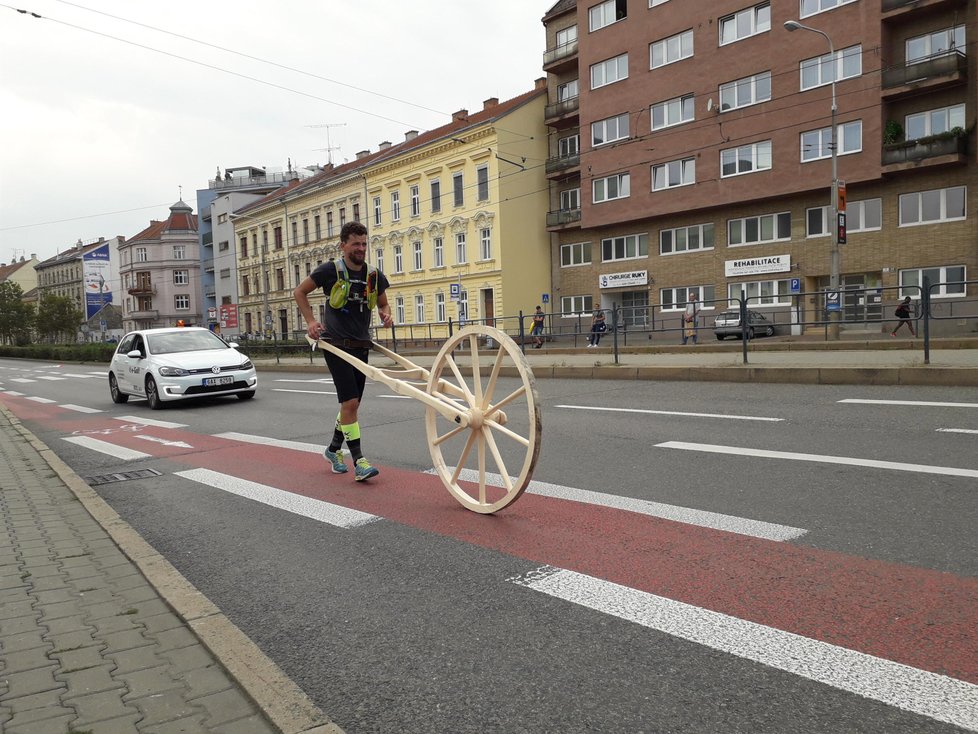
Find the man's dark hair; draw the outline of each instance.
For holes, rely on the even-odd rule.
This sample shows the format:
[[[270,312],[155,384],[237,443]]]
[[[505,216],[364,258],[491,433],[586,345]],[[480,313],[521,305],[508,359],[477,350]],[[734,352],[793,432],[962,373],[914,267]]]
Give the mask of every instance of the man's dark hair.
[[[351,221],[343,225],[340,235],[341,241],[343,243],[347,242],[351,236],[367,235],[367,228],[361,223],[357,221]]]

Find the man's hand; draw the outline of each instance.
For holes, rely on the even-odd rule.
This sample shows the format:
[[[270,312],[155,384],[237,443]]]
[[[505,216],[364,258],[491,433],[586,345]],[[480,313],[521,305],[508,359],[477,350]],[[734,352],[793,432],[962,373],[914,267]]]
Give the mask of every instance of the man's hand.
[[[393,324],[393,319],[389,309],[382,309],[378,311],[382,323],[384,327],[389,327]]]
[[[317,340],[325,333],[326,329],[319,321],[312,321],[307,326],[307,333],[310,338]]]

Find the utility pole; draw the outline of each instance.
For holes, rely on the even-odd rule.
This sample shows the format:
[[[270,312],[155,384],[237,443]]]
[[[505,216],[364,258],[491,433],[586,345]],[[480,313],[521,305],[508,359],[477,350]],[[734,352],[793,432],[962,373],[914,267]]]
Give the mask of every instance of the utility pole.
[[[334,124],[324,123],[323,124],[307,125],[308,128],[326,129],[327,147],[325,148],[314,149],[315,151],[327,151],[328,163],[332,165],[332,151],[340,149],[340,146],[332,146],[330,140],[330,129],[337,127],[346,127],[345,123]]]

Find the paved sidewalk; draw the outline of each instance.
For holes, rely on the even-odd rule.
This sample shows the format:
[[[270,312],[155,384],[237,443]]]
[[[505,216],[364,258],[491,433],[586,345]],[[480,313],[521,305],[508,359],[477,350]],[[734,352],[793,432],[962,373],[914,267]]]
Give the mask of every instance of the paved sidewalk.
[[[197,732],[233,734],[299,733],[342,734],[291,681],[216,608],[146,543],[79,478],[5,408],[0,405],[0,732],[7,734],[191,734]]]

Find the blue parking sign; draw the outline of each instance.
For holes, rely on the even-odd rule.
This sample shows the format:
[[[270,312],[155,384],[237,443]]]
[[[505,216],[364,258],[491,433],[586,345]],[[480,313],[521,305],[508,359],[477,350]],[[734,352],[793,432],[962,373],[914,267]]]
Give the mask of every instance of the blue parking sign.
[[[801,293],[801,283],[800,278],[790,278],[790,293]]]

